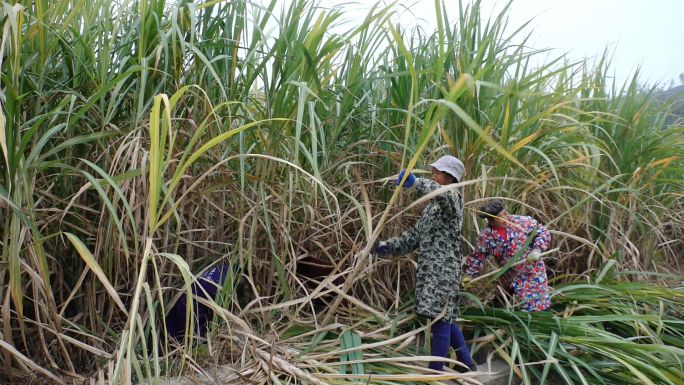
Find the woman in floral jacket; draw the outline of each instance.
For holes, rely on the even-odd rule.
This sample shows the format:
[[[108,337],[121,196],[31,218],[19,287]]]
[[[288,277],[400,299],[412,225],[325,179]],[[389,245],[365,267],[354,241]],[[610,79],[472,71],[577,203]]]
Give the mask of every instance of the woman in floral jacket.
[[[495,199],[481,207],[479,216],[487,219],[488,224],[482,231],[477,240],[476,250],[466,258],[466,276],[463,280],[463,284],[478,275],[480,265],[489,255],[493,256],[499,266],[504,266],[520,249],[537,226],[537,233],[527,249],[521,254],[520,259],[527,258],[527,262],[511,268],[503,276],[504,283],[511,288],[518,300],[523,303],[523,310],[530,312],[546,310],[550,307],[550,299],[545,264],[539,257],[541,251],[547,250],[551,239],[549,232],[545,227],[532,218],[527,216],[512,215],[507,212],[502,200]]]
[[[432,356],[446,357],[450,345],[456,351],[458,360],[473,370],[475,369],[462,333],[456,322],[459,314],[459,300],[462,254],[460,237],[463,215],[463,199],[455,188],[437,196],[428,202],[421,217],[413,228],[394,238],[378,242],[375,249],[379,253],[405,254],[419,248],[415,296],[415,312],[419,315],[434,319],[444,314],[442,318],[435,321],[431,328],[433,336],[431,352]],[[464,171],[464,163],[452,156],[445,156],[432,163],[432,179],[416,178],[410,172],[403,184],[404,187],[414,186],[418,194],[427,195],[442,186],[460,181]],[[430,369],[443,370],[443,361],[434,361],[429,364]],[[404,178],[405,170],[400,173],[396,184],[399,185]]]

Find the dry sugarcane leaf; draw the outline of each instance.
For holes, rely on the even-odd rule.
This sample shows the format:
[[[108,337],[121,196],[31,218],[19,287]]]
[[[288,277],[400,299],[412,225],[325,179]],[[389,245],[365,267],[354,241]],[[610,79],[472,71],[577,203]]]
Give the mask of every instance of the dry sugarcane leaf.
[[[8,351],[13,354],[13,357],[27,365],[30,369],[43,375],[44,376],[49,378],[59,384],[66,385],[64,381],[53,374],[47,370],[40,366],[17,350],[11,345],[4,341],[5,340],[0,339],[0,345],[3,349]]]

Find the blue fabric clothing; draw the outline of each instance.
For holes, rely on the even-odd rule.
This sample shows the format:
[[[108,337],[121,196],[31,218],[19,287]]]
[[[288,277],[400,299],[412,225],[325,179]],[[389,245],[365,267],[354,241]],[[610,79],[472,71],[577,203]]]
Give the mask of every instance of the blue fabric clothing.
[[[435,322],[431,327],[432,335],[432,340],[431,355],[439,357],[447,357],[448,352],[450,345],[456,353],[458,361],[469,367],[474,365],[465,341],[462,331],[456,323],[447,323],[440,319]],[[429,363],[429,368],[434,370],[441,371],[444,365],[444,361],[433,361]]]
[[[230,265],[224,263],[224,265],[213,267],[204,272],[191,286],[193,297],[208,299],[215,299],[218,289],[222,287],[228,274],[230,274]],[[181,339],[185,336],[186,332],[187,295],[184,292],[165,317],[166,328],[170,336]],[[213,312],[211,308],[195,300],[194,303],[194,336],[204,336],[206,332],[207,323],[213,318]]]

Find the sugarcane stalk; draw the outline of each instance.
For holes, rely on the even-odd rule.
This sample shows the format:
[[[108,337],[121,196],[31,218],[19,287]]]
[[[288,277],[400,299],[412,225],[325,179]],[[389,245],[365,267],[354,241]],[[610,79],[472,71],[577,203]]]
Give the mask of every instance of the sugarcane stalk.
[[[497,274],[504,268],[502,267],[486,274],[480,276],[469,281],[465,287],[470,286],[479,281]],[[555,248],[544,252],[540,254],[540,258],[546,255],[559,251],[559,248]],[[527,262],[527,258],[523,258],[508,267],[511,268]]]

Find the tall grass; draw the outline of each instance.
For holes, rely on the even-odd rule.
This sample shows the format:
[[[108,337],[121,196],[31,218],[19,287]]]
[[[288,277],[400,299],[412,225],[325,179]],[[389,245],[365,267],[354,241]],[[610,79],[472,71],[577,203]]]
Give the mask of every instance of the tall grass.
[[[245,1],[169,2],[154,0],[125,2],[44,0],[1,3],[0,169],[2,342],[4,371],[11,380],[31,372],[61,383],[105,376],[112,383],[128,383],[134,378],[158,379],[182,358],[182,368],[196,367],[197,352],[164,339],[162,315],[181,291],[189,292],[194,275],[211,264],[230,262],[242,266],[258,299],[242,309],[235,301],[226,309],[211,302],[221,325],[231,325],[230,334],[214,332],[208,342],[210,358],[217,360],[225,346],[242,346],[240,365],[259,364],[245,376],[279,378],[308,375],[278,358],[300,354],[336,376],[341,369],[309,354],[324,340],[329,357],[351,361],[370,356],[339,352],[337,338],[330,341],[321,333],[304,334],[313,327],[349,330],[338,334],[345,347],[360,345],[355,333],[409,302],[414,270],[409,260],[396,264],[379,263],[367,252],[370,239],[394,235],[411,225],[419,212],[389,182],[402,167],[422,169],[435,157],[449,152],[465,161],[467,181],[462,187],[469,210],[491,195],[509,197],[512,211],[533,215],[548,224],[561,251],[549,261],[550,273],[562,284],[590,274],[608,260],[631,272],[614,283],[629,292],[629,279],[676,268],[682,249],[683,127],[665,125],[675,103],[656,104],[655,89],[640,89],[638,73],[621,88],[607,89],[608,57],[596,64],[553,58],[540,68],[531,64],[544,52],[514,43],[518,31],[507,31],[506,10],[487,21],[482,18],[479,1],[457,7],[434,1],[438,21],[434,31],[398,26],[391,8],[376,4],[362,22],[343,31],[344,10],[322,9],[314,1],[296,0],[279,9],[276,0],[260,5]],[[664,373],[679,370],[663,363],[667,354],[680,357],[681,337],[677,322],[649,316],[644,327],[660,351],[638,358]],[[337,267],[329,277],[315,284],[296,274],[298,263],[308,255],[328,260]],[[611,357],[617,378],[665,380],[648,368],[634,371],[606,348],[591,357]],[[550,341],[524,352],[525,341],[519,325],[504,331],[516,342],[501,349],[538,358]],[[470,317],[485,331],[498,321],[511,323],[516,313],[483,310],[488,318]],[[369,353],[404,352],[421,330],[402,339],[370,348]],[[574,380],[605,373],[573,368],[571,364],[549,367]],[[464,238],[471,245],[481,224],[467,211]],[[553,331],[565,350],[577,335],[569,328]],[[293,352],[283,333],[309,345]],[[332,295],[338,299],[322,311],[315,303]],[[622,311],[624,303],[610,303],[605,312]],[[582,285],[561,292],[586,294]],[[348,279],[343,287],[331,283],[340,275]],[[617,334],[616,349],[631,336]],[[341,306],[343,298],[356,309],[350,313]],[[679,292],[663,288],[663,298]]]
[[[624,272],[609,265],[591,276],[589,282],[560,285],[554,289],[554,311],[532,314],[516,310],[487,307],[471,307],[464,312],[462,325],[473,333],[471,353],[489,347],[489,358],[496,354],[512,365],[509,373],[510,383],[625,384],[640,382],[651,384],[675,384],[681,381],[684,342],[681,321],[681,305],[682,287],[666,288],[629,282],[619,279]],[[404,382],[470,378],[474,376],[449,372],[437,374],[418,364],[430,352],[424,345],[427,336],[425,323],[417,320],[402,308],[385,321],[370,316],[361,318],[351,329],[340,323],[318,333],[321,338],[312,338],[313,329],[291,324],[283,335],[287,344],[306,353],[294,359],[329,380],[360,379],[374,383],[393,380]],[[355,342],[348,334],[359,336]]]

